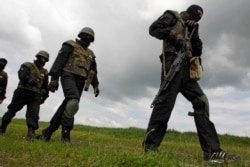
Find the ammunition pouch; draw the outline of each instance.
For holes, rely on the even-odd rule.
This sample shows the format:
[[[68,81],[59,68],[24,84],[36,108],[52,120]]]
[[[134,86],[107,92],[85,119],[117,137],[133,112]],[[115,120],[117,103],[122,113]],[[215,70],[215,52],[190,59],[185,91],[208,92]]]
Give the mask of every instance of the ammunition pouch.
[[[95,71],[91,70],[90,71],[88,74],[87,80],[86,80],[84,88],[85,91],[88,91],[90,85],[93,79],[96,74]]]
[[[201,58],[197,56],[193,57],[190,59],[190,70],[189,68],[190,75],[190,79],[195,80],[200,80],[201,76]]]

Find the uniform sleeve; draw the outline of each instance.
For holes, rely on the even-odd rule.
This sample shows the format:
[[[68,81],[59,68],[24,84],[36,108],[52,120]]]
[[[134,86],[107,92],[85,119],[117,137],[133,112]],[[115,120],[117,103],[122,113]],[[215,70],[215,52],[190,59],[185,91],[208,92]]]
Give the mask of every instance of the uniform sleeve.
[[[30,75],[30,71],[29,67],[28,67],[24,64],[22,64],[18,72],[18,75],[20,82],[24,83],[28,83],[29,79],[31,78]]]
[[[94,77],[91,83],[91,84],[93,87],[97,87],[99,84],[98,76],[97,65],[95,58],[94,58],[91,65],[90,70],[91,70],[95,71],[96,75],[94,75]]]
[[[191,38],[192,49],[193,51],[193,56],[201,56],[203,47],[203,43],[199,36],[198,30],[199,26],[196,31],[194,33],[193,38]]]
[[[49,72],[49,74],[52,78],[52,80],[55,79],[53,80],[58,80],[61,74],[63,69],[65,66],[67,62],[69,57],[71,54],[73,50],[73,47],[70,45],[66,43],[64,43],[57,56]]]
[[[161,40],[164,39],[168,38],[170,32],[172,27],[176,24],[177,20],[177,19],[173,14],[168,11],[165,11],[163,15],[159,17],[156,21],[153,22],[149,28],[149,34],[154,37]]]
[[[48,84],[49,80],[48,77],[48,73],[47,71],[47,75],[45,75],[42,87],[41,90],[42,88],[41,93],[43,98],[46,99],[48,96],[49,98],[49,93]]]

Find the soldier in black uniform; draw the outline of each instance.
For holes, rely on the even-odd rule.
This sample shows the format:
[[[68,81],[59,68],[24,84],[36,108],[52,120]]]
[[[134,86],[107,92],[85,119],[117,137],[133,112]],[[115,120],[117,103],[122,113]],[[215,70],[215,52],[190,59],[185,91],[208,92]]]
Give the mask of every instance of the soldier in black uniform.
[[[187,53],[189,53],[182,63],[180,69],[170,83],[166,90],[163,91],[159,96],[159,100],[154,106],[149,122],[146,133],[146,136],[143,142],[144,150],[146,151],[157,151],[166,133],[168,122],[176,100],[178,93],[180,93],[192,104],[194,111],[193,115],[201,147],[204,153],[204,159],[207,160],[219,161],[230,160],[235,160],[239,159],[239,155],[225,153],[220,147],[220,144],[214,124],[209,120],[209,107],[208,100],[197,81],[200,79],[199,72],[200,74],[200,57],[202,53],[202,42],[199,37],[198,28],[198,22],[201,18],[203,14],[203,9],[197,5],[191,5],[187,10],[180,13],[170,10],[165,11],[163,15],[161,16],[150,26],[149,31],[150,35],[164,41],[163,53],[160,58],[163,65],[162,68],[162,80],[170,68],[179,50],[188,42],[190,47]],[[185,38],[186,27],[188,31],[188,36],[192,31],[194,32],[190,40],[186,39]]]
[[[17,88],[14,92],[13,97],[11,102],[8,106],[7,112],[3,115],[2,119],[2,123],[0,127],[0,133],[5,133],[6,129],[8,125],[16,114],[16,112],[20,111],[25,105],[27,106],[26,117],[26,122],[28,129],[27,135],[28,139],[32,139],[36,138],[35,131],[40,126],[38,125],[39,117],[40,104],[44,103],[49,95],[48,84],[48,71],[44,67],[45,63],[49,61],[49,54],[45,51],[39,51],[36,55],[37,60],[34,60],[34,63],[28,62],[23,63],[20,68],[18,72],[19,82]]]
[[[7,63],[7,60],[4,58],[0,58],[0,104],[2,104],[2,103],[6,97],[5,94],[6,94],[6,90],[8,82],[8,76],[6,72],[5,73],[4,69]]]
[[[84,27],[78,34],[79,39],[74,40],[70,40],[63,43],[58,55],[49,73],[51,80],[49,84],[49,90],[54,93],[58,88],[58,82],[60,77],[61,83],[65,98],[61,104],[52,118],[48,127],[42,131],[42,136],[44,137],[45,141],[49,141],[52,135],[52,133],[58,129],[61,124],[62,130],[61,138],[62,142],[70,142],[70,132],[73,128],[74,124],[74,115],[77,113],[82,92],[86,81],[91,70],[95,72],[91,85],[93,86],[95,97],[97,97],[99,93],[99,82],[97,76],[97,65],[95,60],[95,56],[92,50],[88,49],[90,43],[94,41],[94,31],[88,27]]]

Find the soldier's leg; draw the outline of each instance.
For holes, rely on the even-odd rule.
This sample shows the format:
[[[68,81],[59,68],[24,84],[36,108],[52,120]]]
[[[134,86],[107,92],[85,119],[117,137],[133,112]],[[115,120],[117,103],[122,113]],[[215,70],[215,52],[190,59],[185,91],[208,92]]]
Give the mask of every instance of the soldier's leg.
[[[184,96],[186,98],[191,102],[194,110],[193,114],[196,127],[201,147],[203,151],[204,152],[208,152],[220,150],[220,144],[216,130],[214,124],[210,121],[209,116],[209,104],[208,100],[206,96],[200,87],[197,81],[189,81],[183,87],[181,91],[181,92]]]
[[[42,131],[42,135],[45,140],[45,141],[49,141],[50,140],[53,133],[54,132],[58,129],[61,124],[62,116],[64,112],[65,108],[66,103],[67,105],[67,100],[66,98],[58,108],[54,115],[53,116],[50,121],[50,125]]]
[[[2,118],[2,122],[0,126],[0,133],[5,133],[6,130],[8,125],[11,122],[12,118],[17,114],[15,113],[22,109],[25,104],[26,104],[27,98],[21,96],[23,92],[18,89],[14,91],[13,97],[11,102],[9,106],[8,104],[8,111],[4,114]]]
[[[143,147],[146,152],[151,150],[155,152],[161,143],[164,137],[166,132],[169,119],[171,115],[171,113],[175,104],[176,99],[177,95],[179,92],[179,81],[177,77],[175,81],[175,82],[169,86],[167,90],[162,92],[159,97],[160,101],[160,102],[155,105],[151,114],[146,132],[145,138],[143,142]]]
[[[70,142],[70,131],[72,130],[74,123],[74,116],[77,112],[79,108],[79,100],[77,99],[71,99],[67,102],[64,113],[62,116],[62,123],[61,121],[62,127],[62,141],[65,142]]]
[[[39,126],[38,124],[39,118],[40,104],[40,100],[41,98],[39,94],[33,94],[35,95],[31,95],[29,99],[31,100],[27,103],[26,119],[26,123],[28,128],[27,138],[29,139],[33,139],[36,138],[35,131],[36,130],[37,130]]]
[[[199,97],[196,97],[196,98],[192,100],[192,103],[194,111],[194,116],[195,124],[197,129],[198,135],[202,149],[205,152],[213,152],[221,150],[220,148],[220,144],[216,130],[214,124],[210,121],[209,116],[209,107],[208,100],[205,94],[204,94]]]
[[[64,94],[64,95],[68,100],[65,106],[65,108],[64,113],[63,113],[61,122],[62,128],[62,141],[65,142],[69,142],[70,140],[70,132],[73,128],[74,124],[74,116],[77,112],[79,107],[79,103],[82,91],[83,91],[84,86],[85,82],[85,78],[84,78],[80,76],[74,75],[70,73],[64,72],[61,79],[62,79],[62,86]]]

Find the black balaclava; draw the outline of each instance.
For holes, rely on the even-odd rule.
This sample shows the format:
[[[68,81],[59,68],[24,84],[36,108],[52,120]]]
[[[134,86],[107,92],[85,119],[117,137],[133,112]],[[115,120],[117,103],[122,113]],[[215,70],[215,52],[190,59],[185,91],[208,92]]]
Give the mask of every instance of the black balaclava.
[[[201,18],[200,14],[198,12],[199,9],[202,13],[203,15],[203,11],[202,7],[201,7],[197,5],[191,5],[191,6],[186,9],[188,10],[186,10],[190,17],[190,19],[198,22]]]
[[[44,58],[42,58],[39,54],[37,57],[37,60],[34,60],[34,62],[37,66],[38,68],[42,68],[48,60]]]
[[[80,40],[77,41],[82,45],[82,46],[87,48],[90,44],[92,41],[93,43],[93,38],[91,37],[90,39],[90,35],[83,33],[79,35],[80,39]]]
[[[5,67],[7,63],[7,60],[4,58],[0,58],[0,71],[2,71]]]

